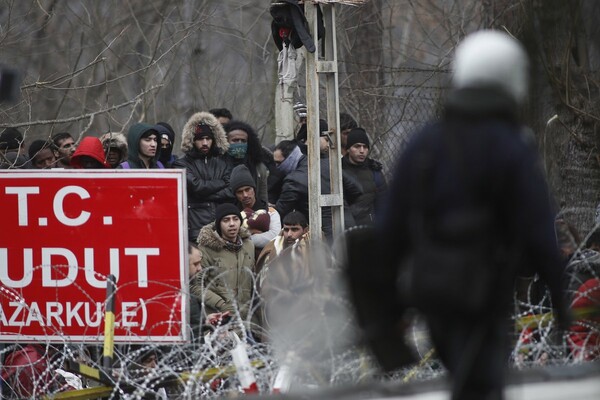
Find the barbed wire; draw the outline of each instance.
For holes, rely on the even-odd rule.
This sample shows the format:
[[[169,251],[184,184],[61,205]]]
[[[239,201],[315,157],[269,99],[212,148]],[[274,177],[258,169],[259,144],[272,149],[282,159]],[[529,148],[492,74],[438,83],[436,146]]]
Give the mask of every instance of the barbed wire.
[[[47,338],[10,344],[0,350],[2,362],[2,399],[37,398],[75,390],[92,395],[103,393],[103,397],[127,399],[162,398],[187,399],[201,397],[213,398],[238,394],[246,391],[232,353],[241,338],[250,363],[248,368],[255,380],[256,392],[273,393],[281,389],[292,392],[372,381],[400,381],[404,383],[429,380],[446,374],[432,347],[424,323],[418,314],[413,315],[405,337],[418,359],[416,363],[390,374],[382,375],[370,353],[359,342],[351,305],[340,285],[343,279],[330,250],[324,244],[311,244],[307,265],[300,265],[297,260],[284,259],[273,267],[281,275],[270,283],[289,282],[290,287],[277,287],[275,297],[263,294],[254,298],[252,311],[243,322],[237,305],[234,319],[228,323],[206,327],[188,343],[153,343],[150,339],[122,340],[114,346],[113,368],[108,371],[105,379],[92,379],[81,371],[103,371],[101,334],[99,326],[90,328],[87,336],[97,338],[71,342],[63,335],[61,326],[47,326]],[[515,299],[513,346],[510,363],[512,368],[524,369],[541,365],[571,365],[589,361],[600,356],[600,325],[596,314],[577,314],[573,330],[565,334],[555,328],[549,295],[537,279],[528,279]],[[588,272],[590,279],[599,279],[600,255],[579,249],[569,264],[570,298],[597,299],[599,294],[592,288],[586,291],[580,290],[581,271]],[[18,302],[30,312],[32,304],[16,290],[0,286],[0,298],[10,302]],[[266,311],[270,313],[269,324],[262,326],[253,325],[253,316]],[[239,330],[241,324],[247,325],[254,336]],[[300,267],[309,268],[309,273],[297,274],[294,270]],[[173,301],[171,306],[175,312],[177,302]],[[261,341],[254,340],[258,331]],[[77,370],[73,365],[86,367]]]

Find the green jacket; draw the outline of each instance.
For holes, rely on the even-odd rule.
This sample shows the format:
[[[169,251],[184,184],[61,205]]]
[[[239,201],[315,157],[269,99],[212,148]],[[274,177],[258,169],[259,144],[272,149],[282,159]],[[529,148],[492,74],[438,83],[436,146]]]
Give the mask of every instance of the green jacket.
[[[238,308],[242,319],[247,321],[252,302],[254,282],[254,246],[250,239],[250,232],[241,227],[240,234],[242,241],[242,248],[237,252],[227,249],[225,240],[221,238],[215,230],[214,222],[203,227],[198,237],[198,242],[202,255],[202,271],[203,285],[199,288],[195,284],[191,294],[202,298],[207,314],[228,311],[235,315],[234,310]],[[203,293],[193,293],[199,290]]]

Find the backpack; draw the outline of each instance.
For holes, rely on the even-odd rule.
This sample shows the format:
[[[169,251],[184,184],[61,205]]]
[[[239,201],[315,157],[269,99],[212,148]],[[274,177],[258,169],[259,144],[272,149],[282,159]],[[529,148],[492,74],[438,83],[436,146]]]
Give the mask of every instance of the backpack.
[[[276,45],[281,52],[283,45],[287,46],[291,43],[294,48],[299,48],[304,45],[309,52],[314,53],[316,49],[304,12],[304,5],[300,5],[298,0],[281,0],[279,1],[273,0],[269,10],[273,20],[271,25],[272,35]],[[322,18],[322,13],[320,8],[317,4],[317,32],[318,38],[321,39],[325,35],[325,30]]]
[[[484,208],[478,210],[458,211],[447,219],[455,221],[440,229],[434,236],[431,232],[423,233],[416,243],[415,249],[409,262],[412,263],[408,273],[404,277],[408,286],[407,290],[410,301],[416,308],[427,314],[458,315],[478,317],[487,312],[493,299],[492,295],[498,269],[495,254],[494,244],[490,237],[489,232],[494,229],[490,211]]]
[[[123,169],[131,169],[131,167],[127,160],[124,162],[120,164]],[[165,169],[164,165],[159,161],[157,161],[157,165],[159,169]]]

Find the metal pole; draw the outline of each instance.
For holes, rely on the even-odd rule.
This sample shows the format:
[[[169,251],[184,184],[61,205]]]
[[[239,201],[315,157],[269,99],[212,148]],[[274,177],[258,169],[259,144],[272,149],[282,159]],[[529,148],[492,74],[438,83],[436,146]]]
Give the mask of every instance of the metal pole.
[[[321,190],[320,171],[319,104],[319,80],[317,72],[317,63],[319,55],[319,47],[317,43],[316,50],[314,53],[307,52],[306,65],[306,87],[307,119],[308,169],[309,209],[309,219],[311,238],[322,239],[321,203],[320,202]],[[311,32],[316,44],[317,40],[317,4],[310,2],[305,2],[305,14]]]
[[[115,303],[116,279],[114,275],[110,274],[107,278],[106,304],[105,309],[104,345],[103,358],[102,362],[103,368],[109,375],[113,365],[114,347],[114,338],[115,316]]]
[[[326,34],[325,39],[325,61],[320,63],[320,69],[326,70],[327,117],[329,130],[331,131],[330,137],[329,158],[331,195],[339,195],[332,201],[337,205],[331,206],[332,216],[332,220],[333,236],[336,237],[342,234],[344,229],[343,187],[342,182],[341,151],[341,145],[339,125],[338,67],[337,58],[337,46],[335,10],[335,4],[323,5],[322,9]]]

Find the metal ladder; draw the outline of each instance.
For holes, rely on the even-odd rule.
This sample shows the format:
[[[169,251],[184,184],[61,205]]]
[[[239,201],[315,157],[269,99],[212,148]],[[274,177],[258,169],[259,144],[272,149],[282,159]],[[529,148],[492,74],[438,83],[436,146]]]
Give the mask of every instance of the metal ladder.
[[[320,5],[312,1],[305,1],[305,13],[309,26],[311,34],[316,44],[316,51],[312,53],[306,52],[306,90],[308,161],[309,167],[308,175],[309,197],[309,223],[312,238],[322,239],[322,207],[331,207],[333,237],[337,237],[344,231],[344,217],[342,183],[341,154],[341,146],[339,124],[338,71],[336,37],[335,4],[331,3],[327,4],[320,3],[325,27],[324,54],[320,54],[321,48],[317,33],[317,7]],[[330,178],[331,194],[321,194],[320,166],[320,153],[319,146],[320,138],[319,129],[320,87],[321,79],[324,79],[324,87],[326,92],[328,132],[330,141],[329,152]]]

